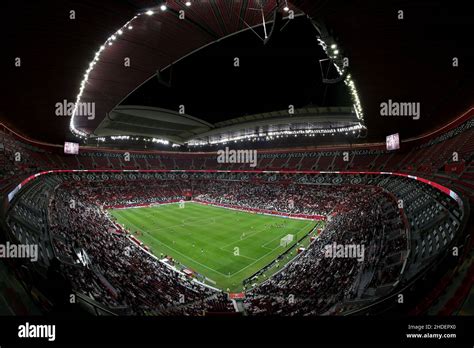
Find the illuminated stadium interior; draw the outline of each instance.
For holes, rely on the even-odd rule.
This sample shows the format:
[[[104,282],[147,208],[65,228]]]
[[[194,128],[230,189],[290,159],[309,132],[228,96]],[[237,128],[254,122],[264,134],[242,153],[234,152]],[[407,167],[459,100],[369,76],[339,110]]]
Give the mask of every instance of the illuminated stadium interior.
[[[55,3],[50,10],[32,2],[6,5],[17,20],[18,38],[5,41],[15,51],[5,75],[11,86],[4,90],[0,116],[0,257],[0,270],[7,290],[0,289],[0,315],[11,315],[124,316],[314,317],[327,316],[458,316],[474,314],[472,287],[474,273],[471,205],[474,199],[474,119],[472,49],[451,34],[466,29],[460,9],[445,9],[420,1],[398,4],[343,4],[339,1],[219,0],[132,1],[95,4],[87,1]],[[34,31],[45,33],[25,49],[20,42]],[[423,14],[426,21],[414,22],[413,17]],[[42,49],[50,58],[36,57]]]

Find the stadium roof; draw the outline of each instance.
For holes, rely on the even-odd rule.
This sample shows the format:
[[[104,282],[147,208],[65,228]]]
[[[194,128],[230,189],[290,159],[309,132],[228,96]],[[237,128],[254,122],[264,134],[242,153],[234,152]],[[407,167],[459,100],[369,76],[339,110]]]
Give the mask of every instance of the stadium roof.
[[[94,137],[129,136],[140,136],[171,141],[176,144],[190,143],[196,145],[223,143],[244,138],[258,138],[260,133],[272,135],[290,133],[305,134],[329,133],[329,129],[341,133],[354,132],[360,122],[352,107],[309,107],[295,110],[293,114],[289,115],[287,110],[244,116],[212,124],[206,122],[197,118],[166,109],[144,106],[125,105],[114,108],[102,121],[94,132]]]
[[[77,118],[76,128],[86,133],[109,134],[114,120],[125,117],[119,105],[130,93],[165,67],[200,48],[224,37],[262,23],[262,12],[253,10],[262,8],[265,18],[272,18],[276,1],[239,0],[217,1],[192,1],[192,6],[186,6],[185,1],[168,1],[166,11],[162,11],[155,1],[122,1],[81,2],[50,1],[47,6],[34,2],[9,2],[2,5],[9,14],[3,34],[10,33],[3,41],[7,52],[4,76],[9,83],[2,86],[2,103],[0,107],[0,117],[15,128],[36,139],[58,143],[71,136],[68,132],[70,117],[57,116],[55,106],[64,100],[75,102],[86,70],[91,68],[80,100],[95,101],[95,119]],[[340,1],[294,0],[287,3],[298,14],[305,14],[324,24],[343,49],[350,61],[350,72],[356,81],[370,137],[377,140],[390,133],[400,132],[403,137],[413,136],[442,125],[471,105],[474,86],[471,66],[473,49],[463,35],[469,33],[469,22],[461,5],[448,7],[422,1],[398,2],[373,2],[356,1],[350,4]],[[390,100],[421,103],[422,116],[417,122],[407,118],[384,118],[380,116],[380,102]],[[182,141],[201,132],[210,132],[217,124],[185,115],[173,119],[174,127],[181,122],[183,129],[174,130],[175,141]],[[132,62],[130,69],[124,68],[124,57],[129,57]],[[181,10],[186,11],[186,21],[180,20],[177,14]],[[101,45],[100,60],[90,65]],[[155,130],[165,130],[163,123],[148,134],[160,135]],[[16,57],[21,57],[21,67],[14,67]],[[453,57],[459,58],[459,67],[453,67]],[[170,117],[160,114],[154,121]],[[230,127],[225,119],[219,126]],[[157,15],[146,15],[151,8]],[[402,9],[404,18],[398,18]],[[75,11],[71,20],[71,10]]]

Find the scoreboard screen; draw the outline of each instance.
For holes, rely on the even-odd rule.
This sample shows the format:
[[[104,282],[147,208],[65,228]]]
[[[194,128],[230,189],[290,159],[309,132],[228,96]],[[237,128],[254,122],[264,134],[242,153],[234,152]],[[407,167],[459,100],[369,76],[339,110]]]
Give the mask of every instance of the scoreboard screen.
[[[391,151],[392,150],[396,150],[400,148],[399,135],[398,133],[394,134],[393,134],[386,137],[386,146],[387,150]]]
[[[64,153],[67,154],[76,154],[76,156],[79,152],[79,145],[78,143],[66,142],[64,144]]]

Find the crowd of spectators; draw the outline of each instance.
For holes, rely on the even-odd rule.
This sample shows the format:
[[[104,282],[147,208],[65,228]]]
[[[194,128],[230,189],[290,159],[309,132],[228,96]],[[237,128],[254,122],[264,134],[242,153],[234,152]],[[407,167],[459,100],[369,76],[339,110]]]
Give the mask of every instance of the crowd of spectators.
[[[49,260],[48,238],[51,237],[54,253],[61,261],[62,270],[75,289],[108,307],[130,314],[166,314],[195,315],[215,311],[235,311],[225,294],[209,289],[168,267],[146,252],[129,238],[125,232],[107,218],[104,209],[111,206],[159,203],[191,198],[217,204],[228,204],[245,208],[255,208],[294,214],[331,216],[323,233],[301,254],[284,269],[261,285],[248,289],[245,309],[252,314],[320,314],[332,310],[336,304],[359,298],[367,288],[375,289],[398,281],[408,241],[398,209],[381,188],[393,193],[404,201],[407,224],[411,227],[414,259],[405,272],[417,273],[419,266],[412,267],[417,262],[427,262],[452,240],[459,226],[462,214],[451,198],[424,184],[408,179],[377,176],[366,178],[328,174],[310,175],[273,175],[278,178],[272,181],[269,174],[254,175],[229,173],[194,175],[184,178],[178,174],[172,179],[144,179],[144,175],[137,173],[133,181],[126,174],[119,178],[111,174],[108,179],[97,180],[100,174],[90,174],[94,181],[79,173],[81,180],[73,180],[65,174],[58,188],[55,180],[46,186],[31,184],[22,189],[23,198],[12,205],[8,213],[7,224],[20,241],[40,244],[41,260]],[[89,152],[87,156],[64,155],[61,150],[28,142],[0,129],[0,194],[7,194],[22,180],[39,171],[53,169],[95,169],[100,161],[110,164],[110,168],[121,169],[112,164],[111,154],[106,151]],[[439,169],[451,155],[451,151],[472,138],[472,120],[452,131],[431,140],[409,153],[396,154],[380,150],[350,151],[356,162],[365,156],[371,156],[369,169],[401,169],[403,164],[417,167],[417,163],[438,163]],[[332,243],[365,245],[366,257],[362,263],[352,258],[328,258],[323,255],[324,246]],[[132,152],[132,162],[139,164],[141,169],[174,169],[182,163],[156,153],[141,161]],[[290,155],[270,154],[266,162],[269,166],[274,160],[289,157],[283,169],[300,169],[304,158],[312,160],[307,163],[317,163],[321,153],[307,151],[295,160]],[[211,153],[200,159],[201,166],[196,167],[197,159],[191,153],[185,160],[185,168],[200,169],[213,168],[215,156]],[[466,175],[472,175],[472,146],[461,146],[460,157],[466,161]],[[444,176],[446,186],[460,187],[462,192],[471,192],[466,183]],[[322,157],[332,157],[332,151]]]
[[[338,211],[328,222],[322,234],[310,245],[308,249],[281,271],[253,289],[247,291],[245,303],[247,312],[256,315],[322,315],[346,301],[359,299],[368,284],[360,281],[369,276],[378,279],[384,272],[380,270],[379,260],[380,254],[396,253],[406,248],[406,242],[396,246],[386,240],[387,235],[397,233],[403,239],[401,219],[393,219],[391,224],[387,224],[385,220],[397,212],[396,206],[382,190],[373,189],[362,190],[350,197],[352,207],[344,206],[344,213]],[[354,255],[341,257],[326,254],[326,246],[333,245],[363,247],[364,254],[363,261]],[[391,278],[385,276],[384,281],[394,283],[397,279],[397,274],[391,274]],[[399,271],[403,263],[399,262],[397,266]]]
[[[59,259],[63,261],[64,273],[68,275],[75,290],[88,295],[94,300],[111,308],[127,308],[129,313],[141,315],[179,312],[183,314],[187,312],[177,307],[183,307],[194,313],[197,307],[212,311],[214,303],[221,310],[232,310],[228,303],[214,290],[204,287],[165,265],[147,253],[130,239],[110,220],[98,206],[82,200],[88,190],[79,185],[75,187],[67,185],[57,189],[50,206],[50,233],[53,239],[53,244]],[[210,304],[201,305],[210,297]],[[115,194],[122,191],[119,185]],[[97,191],[91,186],[91,193]]]
[[[322,215],[327,217],[327,225],[319,236],[306,250],[268,279],[255,282],[251,279],[245,282],[246,299],[244,309],[251,314],[321,314],[337,310],[337,304],[346,303],[381,294],[381,289],[390,289],[401,277],[401,270],[409,254],[414,256],[405,267],[404,276],[416,274],[422,265],[453,238],[459,214],[451,205],[449,198],[437,193],[435,189],[407,178],[376,176],[371,177],[334,175],[288,175],[233,173],[161,173],[147,174],[62,173],[41,176],[22,189],[11,208],[7,222],[19,239],[35,242],[31,236],[37,236],[43,251],[41,258],[46,263],[53,253],[47,248],[49,236],[55,256],[61,261],[62,273],[67,276],[74,290],[113,310],[128,314],[195,315],[211,312],[236,311],[226,294],[210,288],[186,276],[148,253],[120,226],[110,219],[106,211],[107,207],[141,204],[157,204],[185,199],[192,199],[210,203],[293,214]],[[334,243],[341,245],[363,245],[365,250],[364,261],[351,258],[329,258],[324,255],[324,247]],[[428,197],[438,197],[434,205]],[[406,207],[399,210],[400,199]],[[435,231],[426,228],[434,225]],[[408,226],[414,235],[408,234]]]
[[[141,249],[112,221],[108,219],[102,207],[114,205],[145,203],[156,203],[185,198],[185,192],[192,192],[194,198],[212,203],[223,203],[249,208],[266,209],[291,213],[320,214],[329,216],[329,221],[323,233],[304,253],[276,275],[261,285],[249,290],[245,308],[251,314],[321,314],[332,305],[360,295],[359,282],[363,272],[372,272],[372,282],[385,283],[396,280],[396,273],[381,272],[378,255],[387,255],[402,249],[407,243],[388,241],[386,236],[397,231],[401,234],[402,226],[395,204],[385,192],[378,187],[311,185],[288,183],[257,183],[237,181],[202,180],[146,181],[135,180],[131,181],[110,179],[101,182],[84,180],[67,180],[56,191],[50,207],[50,231],[57,255],[64,263],[64,273],[69,275],[75,288],[87,294],[95,300],[111,308],[129,308],[132,314],[197,315],[211,311],[234,311],[226,296],[192,281],[164,265]],[[363,245],[367,254],[363,263],[353,258],[324,258],[324,246],[332,243],[343,244]]]
[[[219,183],[208,181],[202,181],[194,187],[194,196],[196,199],[219,204],[227,204],[240,206],[246,208],[257,208],[261,209],[295,214],[316,215],[326,215],[335,209],[341,209],[353,201],[353,199],[357,199],[355,193],[361,190],[357,187],[345,186],[332,186],[271,183],[253,183],[249,182],[244,185],[238,181],[227,181]]]

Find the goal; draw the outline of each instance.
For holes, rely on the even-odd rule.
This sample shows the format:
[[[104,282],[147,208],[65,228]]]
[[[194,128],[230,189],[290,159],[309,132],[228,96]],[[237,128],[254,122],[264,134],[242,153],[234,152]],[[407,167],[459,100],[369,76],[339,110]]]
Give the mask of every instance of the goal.
[[[280,246],[284,247],[290,245],[294,238],[294,235],[290,234],[289,234],[282,238],[281,237]]]

